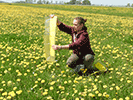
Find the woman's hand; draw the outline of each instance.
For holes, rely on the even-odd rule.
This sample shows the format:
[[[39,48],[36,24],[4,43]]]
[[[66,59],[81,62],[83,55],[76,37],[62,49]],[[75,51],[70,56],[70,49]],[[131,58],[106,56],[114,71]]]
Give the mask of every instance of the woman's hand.
[[[52,47],[55,51],[56,50],[60,51],[59,46],[57,45],[52,45]]]
[[[56,15],[52,14],[48,16],[50,16],[50,18],[52,18]]]

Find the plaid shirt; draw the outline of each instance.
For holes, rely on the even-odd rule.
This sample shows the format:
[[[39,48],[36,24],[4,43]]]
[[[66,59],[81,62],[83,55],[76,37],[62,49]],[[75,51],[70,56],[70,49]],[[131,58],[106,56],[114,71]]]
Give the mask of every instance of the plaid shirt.
[[[72,37],[72,42],[73,43],[69,44],[69,49],[73,50],[73,53],[79,55],[79,56],[83,56],[87,54],[90,54],[95,55],[91,48],[89,38],[89,36],[87,31],[87,27],[84,27],[80,32],[79,31],[77,35],[77,33],[74,29],[73,27],[66,25],[65,24],[61,22],[61,24],[56,26],[62,31],[71,35]]]

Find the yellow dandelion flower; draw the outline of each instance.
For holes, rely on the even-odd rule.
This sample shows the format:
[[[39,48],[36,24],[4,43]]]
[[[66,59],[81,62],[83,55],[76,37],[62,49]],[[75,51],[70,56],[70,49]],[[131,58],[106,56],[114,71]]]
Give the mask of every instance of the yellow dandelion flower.
[[[8,68],[9,72],[11,69],[12,68]]]
[[[11,96],[8,96],[7,99],[11,99]]]
[[[17,80],[19,83],[21,79],[17,79]]]
[[[4,73],[7,73],[9,71],[5,70]]]
[[[67,81],[64,81],[64,84],[67,84]]]
[[[71,83],[73,81],[70,80],[67,82]]]
[[[129,94],[132,96],[133,96],[133,93]]]
[[[17,88],[18,87],[14,87],[13,90],[16,90]]]
[[[44,83],[45,81],[46,80],[42,80],[41,83]]]
[[[74,90],[74,93],[77,93],[78,91],[79,90]]]
[[[16,91],[16,92],[18,95],[22,93],[22,90],[18,90],[20,91]]]
[[[66,71],[61,71],[61,73],[64,73]]]
[[[52,99],[52,97],[50,96],[48,96],[47,99]]]
[[[34,76],[37,76],[37,73],[34,73]]]
[[[52,75],[52,78],[55,78],[55,75]]]
[[[3,90],[3,88],[1,88],[0,91],[1,93]]]
[[[98,92],[100,91],[95,91],[96,94],[100,93]]]
[[[119,98],[119,100],[123,100],[123,98]]]
[[[77,100],[79,100],[79,98],[74,99]]]
[[[3,95],[1,96],[6,96],[7,94],[7,92],[5,92],[1,94]]]
[[[131,72],[130,75],[133,75],[133,72]]]
[[[52,82],[48,84],[53,85],[55,84],[55,81],[52,81]]]
[[[130,100],[130,98],[129,97],[125,97],[125,100]]]
[[[102,96],[102,94],[100,93],[98,93],[98,96]]]
[[[127,80],[127,83],[131,83],[132,81],[131,80]]]
[[[107,98],[109,98],[109,95],[107,94],[104,96]]]
[[[110,87],[110,90],[113,90],[113,87]]]
[[[56,66],[60,66],[60,64],[58,63],[56,63]]]
[[[38,83],[38,81],[35,81],[35,83]]]
[[[120,87],[118,86],[116,86],[116,90],[120,90]]]
[[[50,89],[51,90],[55,89],[51,86]]]
[[[27,68],[27,72],[30,72],[29,68],[28,70]]]
[[[107,88],[107,85],[103,85],[103,88]]]
[[[19,71],[17,76],[21,76],[23,74],[21,73]]]
[[[40,79],[42,78],[38,78],[38,81],[42,80]]]
[[[80,83],[78,81],[74,80],[74,83]]]
[[[64,100],[66,100],[66,98],[61,99]]]
[[[8,93],[11,97],[13,97],[17,95],[13,92],[15,91],[12,91]]]
[[[28,75],[26,74],[28,73],[24,73],[24,76]]]
[[[5,61],[2,61],[2,63],[5,63]]]

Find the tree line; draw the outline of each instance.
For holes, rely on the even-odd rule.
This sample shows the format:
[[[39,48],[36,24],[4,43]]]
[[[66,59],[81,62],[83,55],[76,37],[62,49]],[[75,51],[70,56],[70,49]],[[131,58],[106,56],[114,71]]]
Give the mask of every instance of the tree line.
[[[87,5],[91,5],[90,1],[88,0],[83,0],[85,1],[79,0],[71,0],[70,2],[58,1],[60,2],[56,1],[55,0],[55,4],[78,4]],[[46,0],[38,0],[37,3],[38,4],[53,4],[53,0],[50,1]],[[31,3],[36,2],[36,0],[25,0],[26,3]]]

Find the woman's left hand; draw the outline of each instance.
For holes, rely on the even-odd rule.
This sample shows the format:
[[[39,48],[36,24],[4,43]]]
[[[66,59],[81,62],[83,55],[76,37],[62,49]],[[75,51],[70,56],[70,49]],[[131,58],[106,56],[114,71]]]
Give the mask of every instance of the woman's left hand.
[[[55,50],[61,51],[59,49],[59,46],[57,45],[52,45],[52,48]]]

